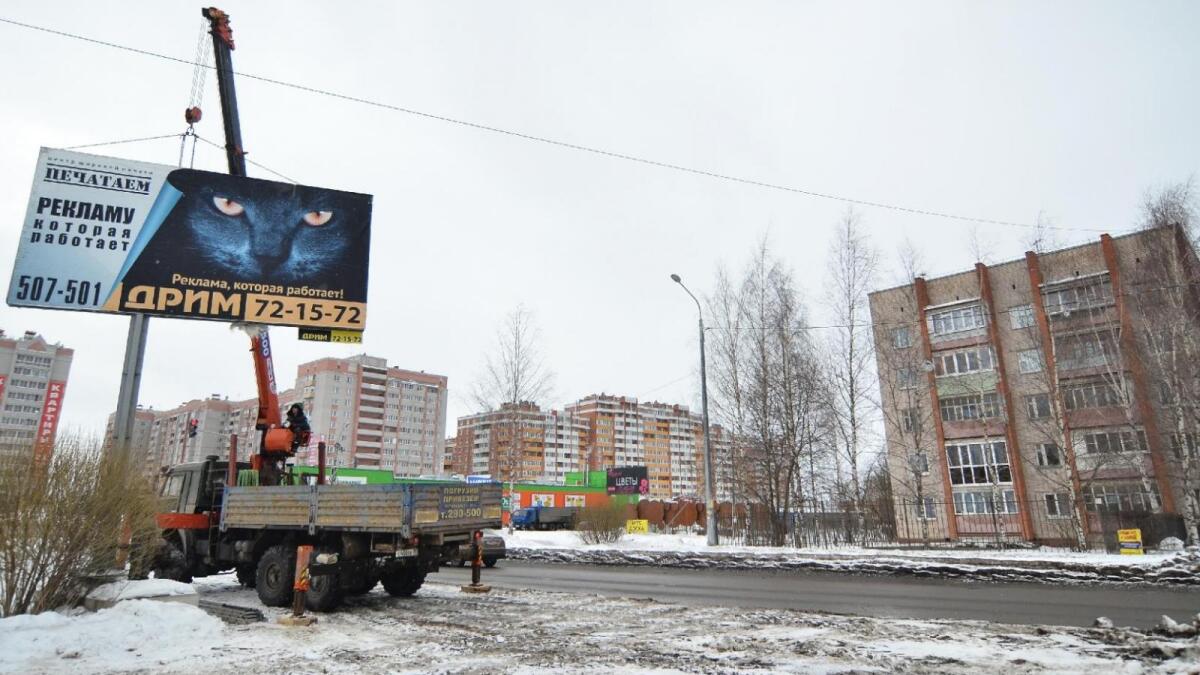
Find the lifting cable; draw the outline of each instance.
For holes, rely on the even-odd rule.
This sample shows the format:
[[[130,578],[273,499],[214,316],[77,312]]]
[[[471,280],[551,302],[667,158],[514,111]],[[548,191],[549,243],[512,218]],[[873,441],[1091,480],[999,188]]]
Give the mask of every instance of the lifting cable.
[[[192,144],[189,168],[194,168],[194,162],[197,139],[194,129],[194,124],[202,119],[202,107],[207,73],[210,68],[209,61],[211,50],[208,45],[209,23],[207,19],[202,19],[196,45],[193,61],[194,65],[191,85],[188,102],[188,106],[185,110],[185,117],[188,127],[181,136],[181,141],[178,166],[183,167],[184,153],[188,138],[192,137]]]

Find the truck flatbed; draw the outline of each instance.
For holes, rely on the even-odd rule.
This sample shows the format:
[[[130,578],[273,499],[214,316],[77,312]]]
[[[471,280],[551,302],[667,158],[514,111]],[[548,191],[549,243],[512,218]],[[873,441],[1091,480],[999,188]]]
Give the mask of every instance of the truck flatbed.
[[[327,531],[394,533],[405,538],[433,534],[469,533],[475,529],[499,528],[501,523],[501,487],[495,484],[445,485],[382,484],[378,485],[308,485],[261,487],[232,487],[225,491],[220,523],[222,533],[232,529],[270,529],[303,530],[312,535]]]

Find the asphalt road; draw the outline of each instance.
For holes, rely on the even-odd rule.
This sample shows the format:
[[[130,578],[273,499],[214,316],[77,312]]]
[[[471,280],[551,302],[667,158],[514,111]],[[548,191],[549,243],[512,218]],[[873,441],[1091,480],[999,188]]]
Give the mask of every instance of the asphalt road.
[[[532,563],[503,560],[493,569],[483,569],[483,582],[498,587],[601,594],[610,596],[643,597],[680,604],[797,609],[877,617],[971,619],[1009,623],[1090,626],[1096,617],[1107,616],[1118,625],[1151,628],[1163,613],[1182,621],[1200,612],[1200,590],[1171,588],[970,582],[889,576],[852,575],[836,573],[721,570],[692,570],[646,567],[618,567]],[[469,583],[470,569],[446,568],[429,580]]]

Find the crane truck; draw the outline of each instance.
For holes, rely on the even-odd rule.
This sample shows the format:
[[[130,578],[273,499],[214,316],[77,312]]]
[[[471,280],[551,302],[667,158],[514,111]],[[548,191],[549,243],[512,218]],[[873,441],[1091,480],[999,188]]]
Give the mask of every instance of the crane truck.
[[[251,337],[258,391],[257,447],[246,462],[238,462],[236,436],[231,439],[228,461],[214,457],[169,468],[160,493],[166,510],[155,517],[160,537],[149,563],[157,577],[182,581],[235,570],[239,583],[256,589],[259,599],[267,606],[283,607],[292,604],[297,546],[313,546],[315,563],[308,568],[312,579],[304,600],[309,609],[327,612],[338,607],[345,595],[367,593],[379,582],[393,596],[410,596],[420,588],[427,574],[438,570],[442,561],[456,556],[460,546],[472,541],[477,531],[501,526],[501,487],[497,484],[435,484],[325,485],[324,444],[318,445],[318,471],[312,484],[306,484],[287,472],[286,460],[309,442],[307,429],[282,424],[267,328],[254,326]]]

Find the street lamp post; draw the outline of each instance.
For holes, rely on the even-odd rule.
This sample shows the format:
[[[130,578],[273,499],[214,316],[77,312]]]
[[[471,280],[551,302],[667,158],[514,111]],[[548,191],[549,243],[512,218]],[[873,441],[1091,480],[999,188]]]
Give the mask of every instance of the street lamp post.
[[[716,507],[714,473],[713,469],[707,391],[705,343],[705,333],[702,308],[698,300],[683,283],[679,275],[671,274],[671,279],[682,287],[695,302],[698,310],[698,319],[700,346],[700,358],[702,393],[702,411],[704,430],[704,470],[706,489],[706,529],[708,546],[718,546],[717,518]]]

